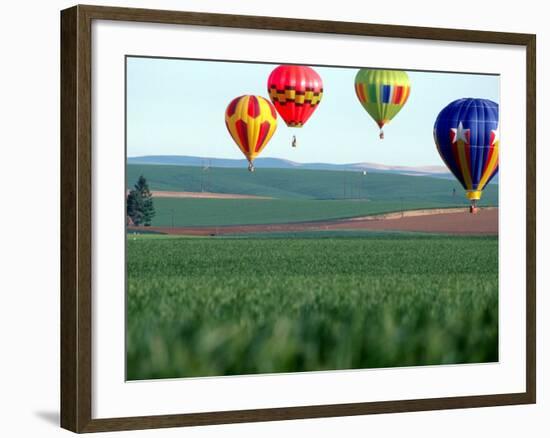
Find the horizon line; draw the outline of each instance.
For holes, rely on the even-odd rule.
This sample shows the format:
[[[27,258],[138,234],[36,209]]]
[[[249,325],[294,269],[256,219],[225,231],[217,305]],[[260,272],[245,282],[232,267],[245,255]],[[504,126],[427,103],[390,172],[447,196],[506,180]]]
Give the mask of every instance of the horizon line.
[[[441,168],[448,172],[450,172],[448,168],[443,164],[423,164],[417,165],[395,164],[391,164],[369,161],[343,162],[339,163],[322,161],[309,161],[305,162],[292,160],[287,158],[273,157],[259,157],[254,160],[261,160],[270,159],[284,161],[292,163],[305,165],[310,164],[346,165],[367,164],[384,166],[395,167],[413,168],[426,167],[436,167]],[[184,155],[173,154],[150,154],[146,155],[134,155],[125,157],[127,160],[133,158],[162,157],[182,157],[202,159],[206,160],[211,159],[223,160],[242,161],[246,162],[246,158],[230,158],[215,156]]]

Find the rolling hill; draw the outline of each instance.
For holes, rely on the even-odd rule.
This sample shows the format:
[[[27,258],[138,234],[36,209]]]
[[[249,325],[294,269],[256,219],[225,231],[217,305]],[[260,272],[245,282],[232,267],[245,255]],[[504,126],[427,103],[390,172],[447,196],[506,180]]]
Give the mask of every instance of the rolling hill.
[[[392,173],[411,175],[420,175],[447,178],[452,178],[452,176],[445,166],[396,166],[365,162],[342,164],[320,163],[301,163],[284,159],[265,157],[261,157],[254,160],[254,165],[259,169],[271,168],[282,169],[294,169],[348,171],[362,171]],[[184,166],[203,167],[242,168],[247,166],[246,160],[240,159],[207,158],[192,156],[180,156],[161,155],[153,156],[128,157],[127,162],[131,164],[174,165]]]
[[[167,191],[208,192],[262,196],[274,199],[216,199],[154,198],[156,215],[153,221],[153,226],[191,226],[282,223],[336,219],[405,210],[467,206],[469,202],[464,198],[463,189],[454,180],[430,177],[402,175],[393,173],[369,173],[327,170],[283,169],[259,169],[252,174],[244,168],[223,168],[211,167],[207,170],[196,166],[129,164],[127,168],[127,184],[129,189],[140,175],[145,175],[152,191]],[[498,184],[487,187],[481,205],[498,205]],[[453,197],[453,187],[457,192]]]
[[[414,201],[458,205],[468,205],[464,196],[462,187],[454,180],[421,176],[415,176],[386,173],[369,173],[341,171],[293,169],[259,169],[252,174],[244,168],[220,168],[212,167],[205,171],[200,167],[190,166],[128,164],[127,169],[127,184],[129,189],[141,174],[147,177],[151,190],[232,193],[270,197],[280,199],[308,199],[323,200],[368,199],[372,201]],[[492,184],[485,189],[482,205],[498,205],[498,184]],[[451,193],[456,189],[456,197]]]

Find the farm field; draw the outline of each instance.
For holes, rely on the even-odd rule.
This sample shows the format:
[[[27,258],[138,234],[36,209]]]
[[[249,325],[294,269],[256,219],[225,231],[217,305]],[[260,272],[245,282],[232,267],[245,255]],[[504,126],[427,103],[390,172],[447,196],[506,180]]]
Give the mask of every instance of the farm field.
[[[463,208],[456,208],[446,209],[435,209],[413,210],[340,219],[317,221],[281,223],[224,225],[171,227],[139,227],[131,226],[127,228],[127,234],[164,234],[186,236],[216,236],[231,235],[235,236],[244,235],[284,233],[299,234],[321,231],[326,234],[330,231],[334,231],[407,232],[454,235],[498,235],[499,221],[499,213],[498,208],[486,208],[479,210],[477,214],[471,214]]]
[[[468,203],[460,186],[454,181],[440,178],[383,173],[371,173],[364,175],[359,172],[319,170],[261,169],[252,174],[245,169],[223,168],[210,168],[206,174],[200,167],[159,165],[135,165],[127,165],[127,179],[129,187],[141,175],[147,177],[151,190],[166,192],[216,193],[268,197],[273,199],[203,199],[195,197],[153,197],[156,213],[151,224],[156,227],[214,226],[300,222],[338,219],[399,211],[432,208],[467,207]],[[498,185],[494,184],[486,188],[480,206],[498,205]],[[453,187],[458,192],[453,196]]]
[[[428,200],[432,202],[451,203],[455,205],[469,205],[460,186],[455,180],[422,176],[411,176],[398,174],[370,172],[366,176],[359,172],[319,170],[285,169],[259,169],[252,174],[245,169],[225,168],[211,168],[205,173],[201,167],[184,166],[127,164],[127,187],[131,187],[140,175],[145,175],[151,190],[164,191],[178,191],[226,193],[244,194],[284,199],[367,199],[374,201],[398,201],[403,200],[417,201]],[[498,184],[490,184],[485,188],[482,205],[496,205],[498,201]],[[452,196],[453,187],[457,189],[457,197]]]
[[[452,207],[452,203],[446,204],[427,201],[369,201],[351,200],[271,199],[267,200],[245,199],[196,199],[154,198],[156,214],[152,222],[152,226],[160,227],[209,226],[263,224],[276,224],[337,219],[414,209]]]
[[[127,379],[146,379],[322,370],[486,362],[498,361],[498,237],[455,236],[364,232],[354,231],[241,237],[192,238],[168,236],[129,236],[127,248]]]

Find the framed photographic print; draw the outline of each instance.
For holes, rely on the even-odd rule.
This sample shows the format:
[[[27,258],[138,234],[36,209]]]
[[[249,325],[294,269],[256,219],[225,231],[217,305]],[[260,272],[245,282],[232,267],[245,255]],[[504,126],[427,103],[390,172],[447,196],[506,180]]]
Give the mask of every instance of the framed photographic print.
[[[62,283],[61,296],[61,425],[75,433],[535,403],[535,35],[279,18],[84,6],[76,6],[61,12]]]

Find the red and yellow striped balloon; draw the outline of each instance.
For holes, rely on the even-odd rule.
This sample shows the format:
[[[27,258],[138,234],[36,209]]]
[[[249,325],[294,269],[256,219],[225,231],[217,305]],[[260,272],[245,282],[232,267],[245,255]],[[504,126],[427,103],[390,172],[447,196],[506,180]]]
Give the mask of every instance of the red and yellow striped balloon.
[[[263,150],[273,135],[277,127],[277,116],[274,106],[267,100],[261,96],[247,95],[243,95],[232,100],[228,106],[225,113],[225,122],[230,135],[249,162],[249,170],[254,171],[253,161]]]

